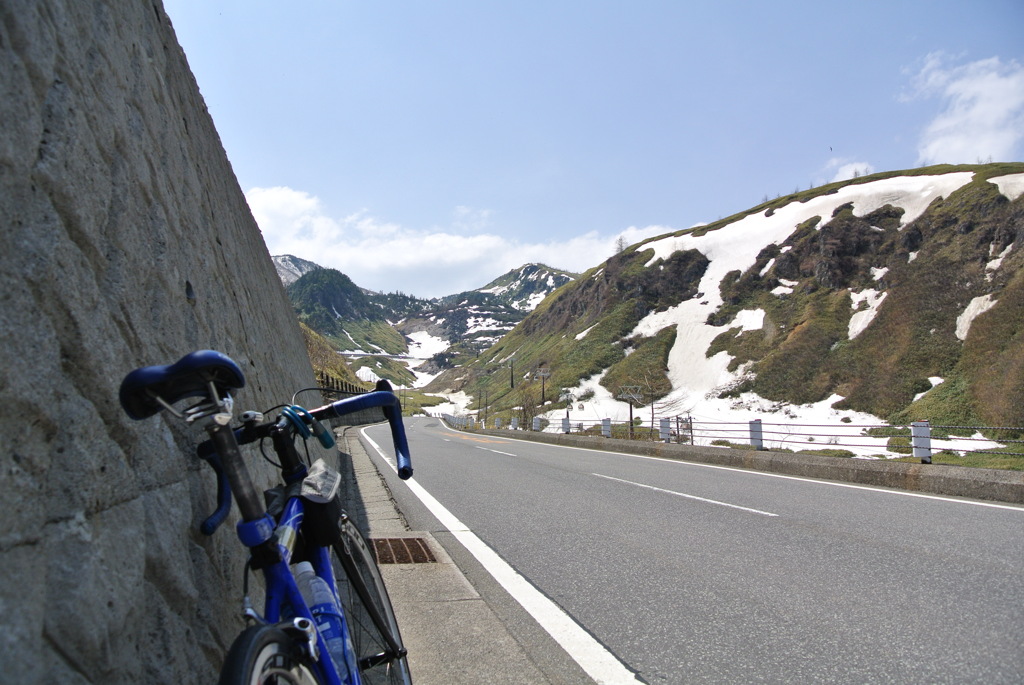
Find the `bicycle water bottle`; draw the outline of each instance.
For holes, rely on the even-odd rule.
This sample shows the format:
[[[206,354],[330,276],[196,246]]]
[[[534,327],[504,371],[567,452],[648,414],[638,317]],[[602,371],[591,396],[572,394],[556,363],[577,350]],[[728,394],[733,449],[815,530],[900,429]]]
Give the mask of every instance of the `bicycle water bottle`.
[[[311,563],[306,561],[296,564],[296,579],[299,589],[310,608],[319,630],[325,641],[329,652],[342,677],[346,675],[345,642],[341,631],[342,621],[341,614],[335,597],[326,581],[316,575]]]

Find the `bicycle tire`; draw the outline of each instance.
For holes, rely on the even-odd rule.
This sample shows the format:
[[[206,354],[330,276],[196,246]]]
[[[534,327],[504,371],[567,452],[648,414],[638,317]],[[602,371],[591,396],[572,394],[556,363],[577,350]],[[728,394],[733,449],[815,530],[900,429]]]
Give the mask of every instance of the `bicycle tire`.
[[[412,681],[395,614],[378,567],[365,539],[353,523],[346,516],[342,523],[342,537],[335,545],[332,557],[339,594],[357,657],[360,663],[360,675],[365,685],[411,685]],[[388,642],[396,644],[399,648],[397,655]]]
[[[275,626],[265,625],[250,627],[240,633],[231,646],[221,671],[219,685],[322,685],[297,641]]]

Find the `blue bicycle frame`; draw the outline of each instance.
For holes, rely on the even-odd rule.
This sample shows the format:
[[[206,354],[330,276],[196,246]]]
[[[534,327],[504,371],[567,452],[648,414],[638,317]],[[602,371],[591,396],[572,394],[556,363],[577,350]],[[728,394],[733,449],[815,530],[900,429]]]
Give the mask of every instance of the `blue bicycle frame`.
[[[243,416],[243,426],[234,429],[229,426],[232,414],[230,391],[245,387],[245,378],[237,364],[221,353],[209,349],[190,353],[172,365],[143,367],[128,374],[122,382],[119,398],[128,416],[140,421],[165,409],[188,422],[202,422],[211,439],[199,446],[198,455],[210,463],[218,477],[218,503],[216,511],[203,522],[200,530],[210,536],[227,517],[233,496],[242,516],[236,528],[239,539],[251,552],[252,567],[262,569],[266,583],[264,614],[261,618],[246,602],[246,615],[268,625],[281,624],[285,608],[304,626],[294,625],[303,632],[308,644],[315,632],[318,659],[310,659],[310,667],[322,681],[331,685],[361,685],[360,665],[352,647],[351,633],[340,601],[341,635],[345,643],[345,663],[335,665],[308,605],[300,592],[290,565],[306,511],[305,501],[299,496],[289,496],[277,521],[267,511],[248,474],[239,446],[268,438],[272,439],[284,480],[289,484],[304,480],[308,471],[293,446],[296,433],[306,440],[315,433],[325,448],[333,446],[333,436],[319,422],[370,408],[381,408],[391,427],[399,477],[407,479],[413,474],[398,398],[391,392],[383,390],[350,397],[309,411],[295,405],[283,408],[277,422],[261,423],[263,415]],[[336,600],[340,599],[331,559],[332,546],[305,545],[304,557],[310,561],[317,576],[325,580]],[[200,403],[180,413],[171,405],[192,396],[202,398]],[[404,650],[393,634],[387,638],[400,659],[404,657]]]
[[[304,516],[304,501],[297,496],[288,500],[275,533],[281,560],[263,570],[266,583],[263,621],[273,624],[282,621],[282,609],[286,606],[290,607],[294,615],[316,621],[300,592],[290,566],[294,542],[297,538]],[[346,664],[334,665],[323,636],[317,630],[317,645],[320,658],[314,663],[318,674],[325,682],[331,684],[360,685],[356,657],[351,648],[352,642],[344,612],[340,612],[342,636],[346,645]],[[330,548],[321,546],[311,549],[311,562],[317,575],[326,581],[340,606],[337,587],[330,559]],[[337,670],[343,667],[348,671],[343,677]]]
[[[310,608],[300,592],[290,565],[295,545],[305,514],[305,503],[301,497],[289,497],[277,523],[269,537],[265,525],[268,517],[249,522],[243,521],[238,524],[239,539],[253,550],[273,539],[279,560],[263,569],[266,585],[263,621],[269,624],[281,622],[283,607],[290,607],[294,616],[315,621]],[[348,398],[314,410],[299,412],[308,416],[311,422],[342,416],[369,408],[383,408],[390,424],[400,478],[410,478],[412,473],[407,441],[401,421],[399,400],[393,393],[380,391]],[[317,649],[319,656],[314,665],[318,675],[329,685],[361,685],[357,657],[352,650],[352,641],[344,611],[340,611],[341,621],[341,635],[345,644],[345,663],[335,665],[323,637],[317,630]],[[317,576],[326,581],[340,608],[341,604],[330,555],[332,550],[324,545],[307,549],[307,554]],[[305,476],[305,466],[285,480],[296,481]],[[234,432],[237,441],[244,428]],[[240,442],[247,442],[253,438],[243,438]]]

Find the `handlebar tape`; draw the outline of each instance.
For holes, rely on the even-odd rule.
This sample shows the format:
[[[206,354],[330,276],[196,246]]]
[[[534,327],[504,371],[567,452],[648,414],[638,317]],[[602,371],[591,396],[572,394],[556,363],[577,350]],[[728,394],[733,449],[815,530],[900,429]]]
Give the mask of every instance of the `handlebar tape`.
[[[314,430],[319,419],[339,417],[366,409],[381,408],[389,423],[395,449],[398,474],[403,480],[409,479],[413,474],[409,449],[401,417],[400,399],[390,391],[376,391],[341,400],[308,412],[313,420]],[[197,449],[198,456],[208,462],[217,475],[217,509],[201,523],[200,530],[206,535],[212,535],[227,517],[231,510],[232,494],[220,458],[212,442],[208,440],[200,444]],[[264,434],[262,429],[254,430],[243,427],[234,431],[239,444],[248,444]]]
[[[343,399],[310,412],[315,419],[334,418],[367,409],[381,408],[390,425],[393,443],[395,447],[398,476],[404,480],[410,478],[413,474],[409,449],[401,417],[401,406],[399,398],[391,391],[376,391]]]

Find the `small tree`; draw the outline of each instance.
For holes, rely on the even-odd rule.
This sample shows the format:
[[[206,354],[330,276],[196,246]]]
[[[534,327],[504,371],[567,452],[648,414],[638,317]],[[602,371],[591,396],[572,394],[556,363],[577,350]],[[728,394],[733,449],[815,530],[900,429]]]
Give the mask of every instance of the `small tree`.
[[[522,385],[518,391],[518,416],[524,428],[531,426],[534,417],[538,415],[538,396],[536,390],[530,385]]]

